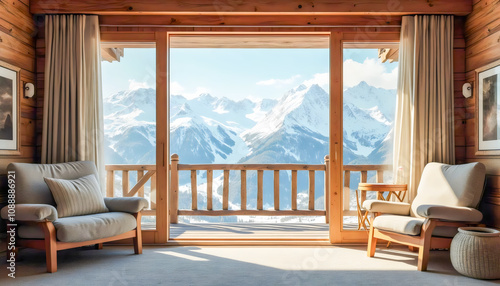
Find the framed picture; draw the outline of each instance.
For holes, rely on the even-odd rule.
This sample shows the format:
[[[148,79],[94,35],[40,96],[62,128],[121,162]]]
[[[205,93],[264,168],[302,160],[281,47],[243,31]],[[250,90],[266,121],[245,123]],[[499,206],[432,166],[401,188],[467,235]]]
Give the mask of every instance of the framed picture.
[[[20,154],[19,144],[20,145],[18,125],[19,125],[19,73],[20,69],[1,61],[0,62],[0,155],[16,155]]]

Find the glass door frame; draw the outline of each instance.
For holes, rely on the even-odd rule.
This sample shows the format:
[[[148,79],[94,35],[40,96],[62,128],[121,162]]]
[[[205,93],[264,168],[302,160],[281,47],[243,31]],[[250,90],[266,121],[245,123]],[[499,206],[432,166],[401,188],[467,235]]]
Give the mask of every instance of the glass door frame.
[[[169,36],[179,34],[230,34],[234,35],[249,34],[261,35],[268,34],[284,34],[288,35],[315,34],[329,35],[330,71],[330,135],[329,150],[330,158],[329,181],[330,179],[329,243],[333,244],[346,243],[366,243],[368,235],[366,231],[343,230],[343,155],[343,119],[343,45],[347,43],[399,42],[400,34],[399,29],[391,29],[387,31],[373,31],[369,28],[326,27],[318,30],[296,27],[286,27],[278,28],[279,32],[264,32],[243,27],[238,31],[237,27],[230,32],[218,32],[216,27],[210,32],[185,32],[175,28],[153,28],[148,31],[127,32],[111,31],[101,32],[101,42],[154,42],[156,46],[156,72],[157,134],[156,157],[157,175],[157,217],[155,230],[143,230],[143,243],[163,244],[168,242],[170,227],[168,190],[170,182],[169,109],[169,98],[168,85],[169,75],[168,66]],[[186,242],[185,245],[193,245],[197,242]]]
[[[330,68],[331,82],[330,89],[331,96],[330,107],[330,152],[331,156],[330,181],[330,217],[330,241],[332,244],[347,243],[366,243],[368,240],[368,231],[351,230],[343,228],[343,155],[343,132],[337,132],[343,130],[343,53],[344,45],[359,45],[360,47],[375,43],[395,43],[400,41],[400,35],[399,31],[396,32],[372,33],[360,31],[354,32],[332,32],[330,48]]]

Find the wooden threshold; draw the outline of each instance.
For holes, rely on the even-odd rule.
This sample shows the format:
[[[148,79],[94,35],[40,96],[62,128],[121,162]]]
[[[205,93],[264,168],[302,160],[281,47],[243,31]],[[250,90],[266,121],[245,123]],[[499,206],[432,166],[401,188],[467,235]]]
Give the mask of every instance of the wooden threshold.
[[[257,240],[197,240],[191,239],[181,240],[173,239],[168,241],[165,245],[170,246],[331,246],[329,240],[319,240],[315,241],[311,240],[262,240],[261,241]]]

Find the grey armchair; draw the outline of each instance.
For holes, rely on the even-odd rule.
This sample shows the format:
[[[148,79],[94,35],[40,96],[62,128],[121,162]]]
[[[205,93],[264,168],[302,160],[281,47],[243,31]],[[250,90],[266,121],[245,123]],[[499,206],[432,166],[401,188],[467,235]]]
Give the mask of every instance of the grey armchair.
[[[377,240],[380,239],[408,245],[411,250],[417,247],[419,251],[418,260],[418,270],[423,271],[427,269],[430,248],[449,248],[452,239],[457,232],[458,227],[480,222],[482,218],[482,213],[476,209],[481,199],[484,187],[485,177],[485,166],[480,163],[474,163],[459,165],[449,165],[437,163],[428,163],[424,169],[416,196],[411,205],[406,203],[368,200],[363,203],[363,207],[372,214],[368,246],[368,256],[372,258],[375,254]]]
[[[57,272],[57,251],[72,248],[95,244],[98,248],[102,248],[102,243],[122,239],[133,238],[135,254],[142,254],[141,217],[141,211],[149,205],[146,199],[134,197],[130,198],[104,198],[104,202],[109,211],[87,215],[71,216],[59,218],[54,199],[50,190],[43,177],[72,180],[93,174],[98,178],[97,170],[93,162],[85,161],[55,164],[39,164],[11,163],[7,169],[15,175],[15,220],[18,225],[16,242],[17,246],[46,250],[47,272]],[[8,219],[8,205],[1,210],[2,219]]]

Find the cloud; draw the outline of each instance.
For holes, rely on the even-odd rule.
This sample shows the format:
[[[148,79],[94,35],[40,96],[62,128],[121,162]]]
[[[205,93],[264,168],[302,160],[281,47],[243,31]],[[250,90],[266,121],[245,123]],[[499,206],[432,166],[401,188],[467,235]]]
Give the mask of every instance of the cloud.
[[[327,91],[328,91],[329,82],[330,78],[329,77],[329,73],[315,73],[312,79],[306,80],[302,83],[307,86],[314,84],[317,84],[321,87]]]
[[[387,65],[383,64],[377,59],[370,59],[366,58],[363,63],[357,62],[351,59],[344,61],[343,87],[344,89],[355,86],[364,80],[369,85],[379,88],[390,89],[395,89],[397,85],[398,68],[397,67],[392,70],[388,70]]]
[[[151,88],[147,82],[139,82],[133,79],[129,79],[128,81],[129,83],[129,90],[136,90],[142,88]]]
[[[291,77],[286,79],[273,79],[263,80],[256,83],[258,85],[268,86],[275,85],[291,84],[301,77],[300,75],[295,75]]]
[[[170,83],[170,94],[174,95],[178,95],[183,93],[184,89],[178,82],[174,81]]]

